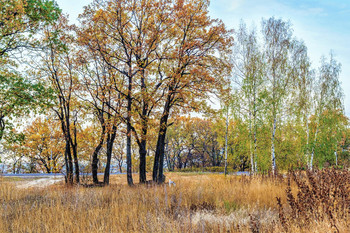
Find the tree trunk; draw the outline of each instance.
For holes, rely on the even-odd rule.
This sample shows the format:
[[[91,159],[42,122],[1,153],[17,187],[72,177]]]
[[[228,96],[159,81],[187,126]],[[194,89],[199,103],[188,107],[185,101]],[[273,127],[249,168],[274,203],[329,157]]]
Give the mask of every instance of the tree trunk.
[[[80,181],[79,174],[80,176],[80,171],[79,166],[77,152],[77,134],[76,123],[76,119],[73,124],[74,128],[73,130],[73,134],[74,138],[72,138],[70,133],[68,134],[70,139],[73,155],[75,170],[75,180],[78,185]],[[70,130],[69,127],[68,130]],[[68,123],[68,120],[67,121]]]
[[[133,185],[132,170],[132,160],[131,141],[131,116],[132,100],[131,96],[132,86],[131,67],[129,70],[129,79],[127,101],[127,146],[126,150],[127,166],[127,181],[129,186]]]
[[[4,116],[0,115],[0,141],[2,139],[4,134],[5,128],[5,123]]]
[[[254,139],[253,137],[254,145],[254,152],[253,157],[254,167],[254,171],[256,174],[258,170],[257,167],[257,123],[256,125],[257,109],[256,98],[257,92],[256,90],[257,86],[255,81],[254,80],[253,93],[254,93],[253,100],[253,122],[254,134],[253,132]]]
[[[257,167],[257,133],[256,118],[255,118],[256,116],[254,115],[254,170],[256,174],[258,170]]]
[[[68,174],[69,168],[68,161],[68,157],[66,152],[65,150],[64,158],[65,162],[66,172]],[[70,183],[68,181],[68,176],[67,174],[65,178],[66,183]]]
[[[66,156],[64,157],[68,158],[66,160],[66,165],[67,179],[67,183],[70,185],[74,184],[73,183],[73,165],[71,153],[70,147],[70,143],[69,139],[66,138],[66,147],[65,152]]]
[[[183,165],[180,155],[180,153],[178,153],[177,158],[178,163],[177,166],[178,169],[182,169],[182,165]]]
[[[253,136],[252,129],[252,114],[253,113],[249,112],[249,145],[251,165],[251,173],[253,174],[255,171],[254,164],[254,160],[253,145],[252,146],[253,142],[253,139],[252,134]]]
[[[44,166],[46,170],[46,173],[49,174],[51,173],[51,170],[47,163],[43,163]]]
[[[146,144],[147,142],[145,138],[144,137],[141,141],[139,150],[140,156],[140,183],[145,183],[147,178],[146,177],[146,154],[147,156]]]
[[[122,173],[122,162],[118,161],[119,169],[120,173]]]
[[[13,174],[16,174],[16,165],[17,161],[16,160],[13,164],[12,169]]]
[[[315,148],[317,141],[318,130],[318,126],[317,126],[315,134],[314,144],[312,148],[311,156],[310,161],[310,168],[308,169],[312,170],[313,168],[313,164],[314,154]]]
[[[64,105],[65,101],[63,99],[60,107],[61,111],[61,115],[59,117],[61,121],[61,125],[64,136],[65,137],[66,145],[65,153],[67,153],[68,166],[67,173],[67,181],[69,185],[73,185],[73,162],[72,153],[71,149],[73,149],[74,156],[76,156],[76,147],[74,150],[73,141],[71,136],[70,127],[70,121],[69,117],[70,115],[69,106]],[[78,176],[78,178],[75,179],[79,181],[79,175]],[[79,173],[79,169],[77,166],[76,169],[78,168],[78,174],[79,174]]]
[[[105,185],[109,185],[110,170],[112,154],[113,150],[113,147],[114,141],[116,137],[116,133],[117,127],[115,126],[112,127],[112,132],[110,133],[108,133],[106,144],[107,144],[106,146],[107,152],[106,150],[107,160],[104,175],[104,183]]]
[[[127,159],[127,180],[129,186],[133,185],[132,170],[132,160],[131,143],[131,130],[130,123],[128,123],[127,128],[127,151],[126,155]]]
[[[98,163],[99,159],[98,158],[98,154],[101,148],[102,148],[102,145],[101,140],[100,142],[96,148],[95,149],[92,156],[92,166],[91,164],[92,174],[93,182],[94,184],[98,184],[99,183],[98,176]]]
[[[225,162],[224,173],[226,177],[227,171],[227,162],[228,146],[228,122],[229,124],[228,119],[228,110],[227,108],[226,122],[226,126],[225,141]]]
[[[98,176],[98,163],[99,161],[98,156],[99,152],[101,149],[102,148],[105,136],[105,130],[106,128],[104,123],[103,116],[101,116],[102,112],[100,115],[100,121],[102,129],[99,142],[94,151],[92,157],[92,172],[93,182],[94,184],[98,184],[99,183]]]
[[[98,156],[99,152],[102,147],[104,139],[104,133],[102,133],[100,139],[99,143],[96,147],[93,153],[92,158],[92,172],[93,182],[94,184],[98,184],[99,183],[98,176],[98,163],[99,161]]]
[[[337,167],[338,165],[338,155],[336,149],[334,152],[335,158],[335,163]]]
[[[157,145],[157,149],[156,154],[158,151],[159,155],[159,165],[157,182],[159,183],[163,183],[164,181],[163,169],[164,167],[164,153],[165,143],[165,139],[167,128],[167,126],[168,114],[166,114],[162,121],[163,121],[163,127],[160,128],[162,128],[159,132]]]
[[[65,138],[65,156],[66,174],[66,182],[68,185],[72,185],[73,183],[73,166],[71,154],[70,145],[71,145],[70,142],[66,128],[66,123],[64,120],[63,109],[61,106],[61,114],[57,113],[59,118],[61,122],[61,128]]]
[[[309,167],[310,167],[310,163],[311,159],[310,161],[309,146],[309,127],[308,118],[306,115],[306,130],[307,136],[306,151],[306,159],[308,166]]]
[[[144,69],[142,69],[141,82],[142,102],[142,106],[141,129],[142,133],[141,137],[141,141],[139,145],[139,154],[140,158],[139,171],[139,182],[141,183],[145,183],[147,178],[146,177],[146,163],[147,147],[146,149],[147,144],[147,140],[148,122],[148,108],[149,110],[148,101],[148,97],[146,91],[146,85],[144,75]]]
[[[80,177],[80,172],[78,159],[77,152],[77,135],[76,126],[76,122],[74,122],[74,142],[71,138],[72,146],[73,155],[75,170],[75,180],[78,185],[80,181],[79,175]]]
[[[168,98],[165,104],[164,111],[160,120],[160,123],[158,136],[156,150],[154,163],[153,172],[153,180],[159,183],[163,183],[164,181],[163,169],[164,163],[164,155],[165,141],[168,124],[167,125],[169,115],[170,107],[170,96],[168,96]]]
[[[160,155],[158,149],[158,140],[157,142],[156,151],[154,161],[153,170],[152,177],[153,181],[155,181],[156,183],[157,179],[159,166],[159,157]],[[158,139],[159,141],[159,137],[158,135]],[[157,152],[158,150],[158,154]]]
[[[318,109],[317,119],[316,124],[316,129],[315,133],[314,142],[312,148],[311,156],[310,161],[310,168],[308,169],[312,170],[313,168],[313,163],[315,147],[316,146],[318,133],[320,120],[321,116],[322,109],[323,109],[322,105],[320,105]]]
[[[271,141],[272,145],[271,143],[271,152],[272,172],[275,176],[276,172],[276,166],[275,149],[274,140],[275,140],[276,124],[276,118],[274,115],[273,123],[273,127]]]
[[[277,113],[276,108],[277,103],[275,102],[277,98],[276,97],[277,93],[276,92],[276,71],[274,65],[273,68],[273,73],[272,78],[273,76],[272,96],[272,100],[274,101],[272,104],[272,113],[273,123],[272,127],[271,146],[271,164],[272,174],[275,175],[276,170],[275,151],[275,144],[274,146],[276,127],[276,119]]]
[[[20,174],[21,172],[22,163],[20,159],[19,161],[19,165],[17,167],[17,173]]]

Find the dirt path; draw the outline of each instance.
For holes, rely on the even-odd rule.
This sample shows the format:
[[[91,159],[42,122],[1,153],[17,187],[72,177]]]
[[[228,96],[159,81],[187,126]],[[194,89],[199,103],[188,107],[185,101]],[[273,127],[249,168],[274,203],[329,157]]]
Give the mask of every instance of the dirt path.
[[[64,180],[64,178],[60,177],[49,177],[47,178],[41,178],[33,180],[25,181],[21,181],[16,184],[16,187],[20,189],[35,188],[42,188],[47,187],[56,183]]]

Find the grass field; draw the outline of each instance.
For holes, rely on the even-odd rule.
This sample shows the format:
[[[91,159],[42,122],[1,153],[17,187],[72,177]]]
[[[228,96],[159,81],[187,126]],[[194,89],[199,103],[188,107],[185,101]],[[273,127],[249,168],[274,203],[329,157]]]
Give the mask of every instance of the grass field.
[[[300,213],[295,217],[291,204],[291,195],[297,198],[300,184],[293,182],[289,186],[286,178],[275,179],[262,177],[229,176],[210,174],[169,173],[165,175],[175,182],[177,186],[161,185],[136,185],[130,188],[126,184],[126,177],[122,175],[111,176],[111,185],[107,187],[86,188],[81,186],[67,187],[63,184],[56,184],[40,189],[36,188],[22,189],[15,188],[16,181],[0,179],[0,232],[145,232],[282,232],[286,231],[295,232],[348,232],[348,214],[342,215],[333,215],[333,220],[324,216],[320,222],[318,217],[314,219],[305,213]],[[304,218],[305,215],[305,224],[300,225],[298,218]],[[278,206],[276,197],[280,197],[280,203],[283,207]],[[135,181],[139,178],[134,176]],[[300,203],[295,200],[296,205]],[[318,214],[322,213],[321,209]]]

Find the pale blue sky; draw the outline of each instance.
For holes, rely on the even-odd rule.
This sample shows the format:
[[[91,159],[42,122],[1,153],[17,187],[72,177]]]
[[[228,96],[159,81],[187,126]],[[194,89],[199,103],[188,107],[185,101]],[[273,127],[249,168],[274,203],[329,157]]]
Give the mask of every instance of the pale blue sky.
[[[286,20],[290,20],[293,26],[294,32],[294,36],[304,41],[309,50],[309,55],[312,61],[314,67],[318,67],[321,55],[328,55],[330,50],[333,50],[337,60],[342,63],[342,72],[340,78],[345,96],[345,107],[346,115],[350,118],[350,25],[350,0],[308,0],[304,1],[298,0],[211,0],[210,13],[212,17],[218,18],[222,19],[228,28],[237,29],[241,18],[249,25],[252,23],[259,27],[262,18],[267,18],[272,16]],[[84,6],[93,1],[89,0],[56,0],[64,13],[68,13],[72,22],[77,18],[78,14],[82,12]]]

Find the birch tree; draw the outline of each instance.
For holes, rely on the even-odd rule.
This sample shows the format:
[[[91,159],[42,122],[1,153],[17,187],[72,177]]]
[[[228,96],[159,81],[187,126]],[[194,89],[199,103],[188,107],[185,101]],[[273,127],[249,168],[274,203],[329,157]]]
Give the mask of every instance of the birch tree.
[[[276,158],[275,145],[276,131],[280,117],[281,109],[286,96],[289,84],[290,84],[291,78],[288,74],[288,65],[289,52],[292,40],[292,31],[290,23],[273,17],[262,21],[262,30],[265,46],[264,56],[265,55],[267,66],[266,74],[268,83],[270,107],[271,131],[271,169],[274,174],[276,170]]]
[[[328,62],[325,56],[321,58],[321,65],[318,72],[318,78],[315,90],[315,101],[316,105],[315,110],[315,126],[313,138],[313,142],[309,164],[309,167],[312,171],[315,153],[315,148],[317,144],[318,136],[320,127],[320,123],[322,120],[322,116],[325,111],[334,111],[343,110],[343,93],[339,79],[339,75],[341,70],[341,64],[336,61],[333,54],[331,53]]]
[[[236,42],[234,45],[233,55],[234,71],[234,79],[236,86],[237,84],[242,94],[243,99],[239,100],[241,107],[248,115],[247,119],[249,126],[249,134],[250,160],[251,172],[253,173],[257,171],[257,146],[258,142],[257,135],[257,120],[259,108],[263,107],[262,104],[262,100],[264,92],[264,64],[263,55],[260,50],[255,29],[248,31],[244,22],[242,20],[239,29],[236,33]]]
[[[314,101],[313,103],[314,94],[315,76],[314,71],[311,67],[311,62],[308,56],[307,48],[303,42],[298,41],[294,41],[292,48],[292,53],[291,58],[292,68],[290,74],[293,78],[294,82],[291,88],[290,95],[291,95],[290,102],[291,109],[290,115],[295,116],[294,120],[296,124],[302,123],[304,132],[302,132],[300,136],[305,138],[305,145],[304,150],[305,156],[305,160],[308,164],[310,160],[310,129],[309,124],[310,118],[315,106]],[[302,122],[297,122],[300,120]]]

